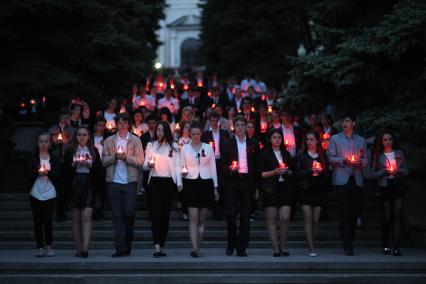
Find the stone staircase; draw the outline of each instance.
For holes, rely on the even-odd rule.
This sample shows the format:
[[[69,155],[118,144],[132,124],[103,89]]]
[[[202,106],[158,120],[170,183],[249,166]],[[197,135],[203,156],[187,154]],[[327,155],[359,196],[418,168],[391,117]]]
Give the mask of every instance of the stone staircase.
[[[160,260],[152,258],[152,240],[145,196],[138,196],[136,217],[134,251],[131,257],[116,260],[109,257],[113,250],[113,236],[111,212],[107,209],[102,220],[93,222],[93,233],[90,248],[91,257],[83,260],[74,258],[70,216],[63,222],[54,224],[54,244],[57,254],[54,258],[35,259],[33,256],[35,244],[32,228],[32,216],[28,200],[28,182],[25,176],[27,160],[24,156],[12,158],[0,175],[0,283],[76,283],[134,283],[142,281],[148,283],[338,283],[426,283],[426,251],[416,249],[410,240],[408,230],[403,231],[402,251],[405,255],[400,258],[381,255],[380,206],[375,200],[374,187],[367,186],[363,196],[362,213],[364,224],[357,232],[355,247],[356,257],[343,257],[337,222],[336,206],[333,194],[330,195],[329,212],[329,221],[321,222],[317,242],[319,258],[308,258],[306,251],[306,243],[301,211],[299,208],[295,220],[290,226],[288,246],[291,256],[287,258],[273,258],[266,230],[265,218],[262,211],[257,212],[256,219],[251,225],[249,258],[225,257],[224,252],[226,245],[226,223],[208,218],[203,246],[206,256],[196,260],[189,257],[190,243],[187,230],[188,222],[181,220],[180,211],[173,210],[171,216],[171,225],[166,246],[169,257]]]

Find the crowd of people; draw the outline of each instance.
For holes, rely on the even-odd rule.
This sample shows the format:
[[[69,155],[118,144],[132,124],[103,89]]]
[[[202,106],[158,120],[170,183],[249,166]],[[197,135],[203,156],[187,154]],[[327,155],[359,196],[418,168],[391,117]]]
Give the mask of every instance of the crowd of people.
[[[229,79],[223,87],[216,74],[206,83],[201,73],[191,81],[186,77],[176,80],[159,76],[147,79],[144,84],[134,85],[128,98],[108,98],[104,109],[95,112],[82,98],[74,98],[70,104],[59,111],[57,123],[39,135],[33,156],[30,200],[34,218],[34,229],[38,250],[37,257],[55,255],[52,245],[53,217],[56,207],[57,221],[64,221],[66,210],[71,210],[73,233],[77,257],[88,258],[93,219],[102,219],[106,201],[111,205],[115,243],[114,258],[131,255],[134,230],[137,195],[146,194],[147,198],[155,257],[164,257],[172,206],[176,200],[184,219],[188,221],[189,238],[192,246],[191,257],[200,257],[206,217],[209,209],[217,220],[226,217],[227,241],[226,255],[246,256],[250,238],[250,224],[260,203],[265,211],[267,229],[274,257],[291,255],[287,244],[290,220],[295,216],[296,206],[300,205],[303,215],[309,256],[318,256],[315,243],[321,217],[325,219],[329,192],[335,190],[338,209],[339,226],[345,255],[354,256],[353,245],[361,203],[361,194],[364,184],[363,169],[370,167],[377,181],[379,199],[383,208],[383,254],[402,255],[399,249],[401,214],[406,192],[404,178],[408,173],[406,162],[395,135],[389,131],[383,131],[376,139],[372,154],[368,154],[366,139],[355,133],[357,117],[350,113],[343,113],[334,124],[332,114],[326,111],[306,117],[287,108],[277,96],[277,90],[248,75],[239,84]],[[277,231],[277,220],[280,227],[279,242]]]

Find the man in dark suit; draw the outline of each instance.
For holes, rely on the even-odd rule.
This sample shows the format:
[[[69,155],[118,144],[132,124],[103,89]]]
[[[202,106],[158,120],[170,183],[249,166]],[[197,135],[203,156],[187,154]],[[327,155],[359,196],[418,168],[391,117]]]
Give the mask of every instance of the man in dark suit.
[[[257,187],[259,180],[257,165],[259,157],[259,146],[256,141],[246,136],[246,126],[247,122],[245,118],[241,116],[236,116],[233,122],[235,133],[234,137],[224,142],[221,150],[222,166],[225,188],[227,215],[227,233],[228,245],[226,251],[226,255],[232,255],[236,248],[237,255],[243,257],[247,256],[246,250],[249,242],[250,220],[249,222],[251,208],[253,187]],[[236,217],[240,212],[240,224],[239,233],[237,233]]]
[[[201,139],[202,142],[212,145],[215,155],[218,184],[219,200],[214,203],[212,207],[212,211],[216,219],[216,220],[220,220],[224,212],[224,194],[223,181],[221,173],[221,151],[220,151],[222,144],[230,138],[230,133],[226,130],[219,128],[220,115],[216,111],[212,111],[209,115],[210,128],[206,131],[203,132]]]
[[[149,132],[148,130],[146,133],[145,133],[140,137],[142,145],[144,151],[145,153],[146,148],[148,143],[151,142],[154,135],[155,128],[157,120],[156,116],[153,114],[151,114],[146,117],[145,122],[147,123]]]
[[[258,113],[255,109],[253,105],[252,99],[249,97],[244,97],[242,100],[241,107],[241,111],[236,115],[242,115],[248,121],[253,121],[255,122],[256,130],[256,134],[260,134],[260,117]]]

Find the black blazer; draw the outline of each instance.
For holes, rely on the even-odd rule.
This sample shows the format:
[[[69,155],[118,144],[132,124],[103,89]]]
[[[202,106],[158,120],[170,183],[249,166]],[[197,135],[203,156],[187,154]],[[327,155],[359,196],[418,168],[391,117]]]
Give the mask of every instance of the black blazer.
[[[274,170],[279,167],[279,162],[276,157],[274,153],[270,147],[266,147],[262,152],[260,156],[259,167],[259,171],[261,175],[264,171],[265,172]],[[268,178],[261,178],[262,182],[262,188],[268,187],[272,187],[278,190],[279,182],[279,176],[273,176]],[[283,158],[283,162],[288,166],[289,170],[293,171],[293,163],[290,155],[287,150],[281,150],[281,155]],[[292,181],[292,177],[287,174],[283,181],[287,184]]]
[[[149,130],[140,137],[142,145],[144,152],[145,152],[147,145],[150,142],[152,142],[152,138],[150,133]]]
[[[98,150],[94,148],[96,157],[90,171],[90,175],[92,183],[93,188],[96,193],[100,192],[101,188],[100,188],[103,184],[102,180],[104,177],[104,171]],[[64,158],[64,169],[63,174],[64,172],[63,178],[64,176],[66,187],[67,185],[67,190],[71,191],[72,182],[76,174],[75,169],[72,165],[73,159],[75,152],[70,147],[66,152]]]
[[[297,182],[298,186],[303,189],[308,189],[309,187],[310,180],[312,176],[313,170],[312,172],[312,167],[314,159],[305,151],[296,156],[295,171],[295,175]],[[325,189],[328,176],[329,176],[328,169],[329,164],[326,156],[324,155],[325,161],[321,162],[318,158],[318,160],[321,164],[323,170],[318,176],[321,180],[320,185],[321,189]]]
[[[219,147],[220,151],[222,148],[222,144],[226,141],[230,139],[230,134],[227,130],[221,129],[219,129],[219,137],[220,137],[219,141],[219,145],[215,145],[215,147]],[[205,143],[214,142],[213,135],[211,130],[207,130],[209,131],[204,131],[201,137],[201,141]]]
[[[293,126],[293,132],[295,137],[296,147],[296,153],[297,155],[300,151],[302,147],[304,138],[304,133],[303,129],[300,128],[296,126]],[[282,129],[283,130],[281,126],[281,131],[282,133]],[[284,140],[283,138],[283,142],[284,144]]]
[[[257,140],[246,137],[246,148],[247,154],[248,172],[250,181],[250,185],[254,187],[254,188],[258,188],[259,184],[259,174],[257,165],[259,158],[259,145]],[[230,171],[229,167],[233,161],[238,161],[238,149],[236,139],[236,135],[230,139],[222,143],[221,151],[222,167],[222,172],[225,179],[229,179],[235,176],[237,174],[231,171]]]
[[[57,191],[61,183],[60,182],[61,175],[62,171],[60,160],[57,156],[49,152],[50,156],[50,163],[51,169],[48,173],[48,176]],[[39,175],[40,161],[39,157],[34,157],[31,164],[30,175],[31,186],[30,191],[35,181]]]

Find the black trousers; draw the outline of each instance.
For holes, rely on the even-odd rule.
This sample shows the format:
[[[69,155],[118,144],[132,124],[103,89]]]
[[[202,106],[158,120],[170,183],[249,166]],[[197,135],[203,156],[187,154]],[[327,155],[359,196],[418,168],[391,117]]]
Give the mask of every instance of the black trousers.
[[[133,240],[134,236],[133,232],[135,219],[135,212],[137,192],[137,183],[135,182],[124,184],[109,182],[107,184],[107,190],[111,205],[115,238],[115,246],[117,251],[125,252],[131,249],[131,244]]]
[[[341,235],[343,241],[343,245],[345,250],[349,249],[353,249],[353,243],[356,231],[357,225],[357,217],[359,216],[361,203],[361,187],[356,186],[355,181],[352,176],[346,185],[340,186],[336,186],[336,197],[338,205],[339,219],[339,227]]]
[[[238,175],[227,178],[225,186],[227,225],[227,230],[228,248],[235,248],[238,250],[244,250],[248,247],[249,241],[250,223],[249,219],[252,206],[252,195],[248,175]],[[236,219],[239,212],[240,216],[240,224],[239,233],[237,233],[237,221]]]
[[[148,186],[148,198],[150,214],[152,219],[151,224],[151,228],[153,237],[153,241],[154,245],[158,244],[162,247],[164,247],[168,232],[169,228],[170,211],[177,191],[176,185],[172,178],[152,177]]]
[[[41,201],[37,199],[30,195],[29,199],[33,215],[34,228],[34,232],[36,240],[37,246],[39,248],[44,248],[45,245],[50,246],[52,245],[53,228],[52,221],[52,217],[55,205],[56,199],[57,198],[53,198],[45,201]]]

